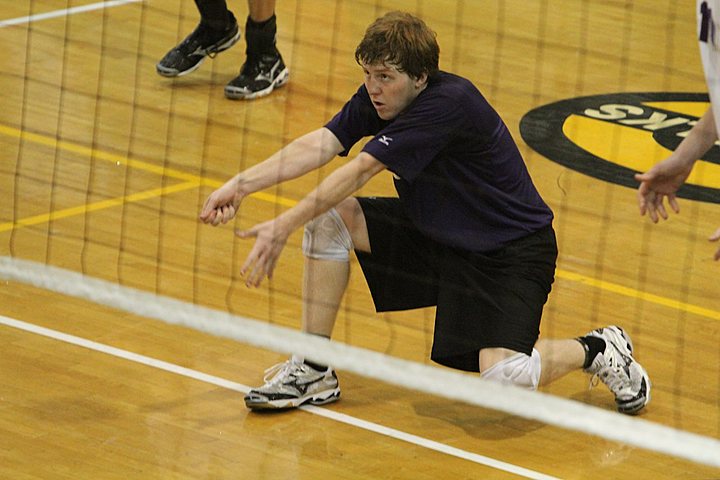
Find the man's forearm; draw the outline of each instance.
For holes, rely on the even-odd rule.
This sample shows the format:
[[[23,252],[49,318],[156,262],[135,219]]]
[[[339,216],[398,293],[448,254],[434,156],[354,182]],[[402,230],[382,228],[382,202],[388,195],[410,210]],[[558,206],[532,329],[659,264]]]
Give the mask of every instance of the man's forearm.
[[[362,153],[350,162],[334,171],[326,178],[311,192],[296,205],[282,214],[277,218],[279,225],[288,232],[292,232],[317,216],[335,206],[343,200],[353,194],[369,181],[375,175],[387,167],[369,154]]]
[[[325,128],[320,128],[295,140],[262,162],[238,174],[234,177],[240,196],[245,196],[291,179],[299,177],[326,164],[342,151],[343,147],[331,131]]]

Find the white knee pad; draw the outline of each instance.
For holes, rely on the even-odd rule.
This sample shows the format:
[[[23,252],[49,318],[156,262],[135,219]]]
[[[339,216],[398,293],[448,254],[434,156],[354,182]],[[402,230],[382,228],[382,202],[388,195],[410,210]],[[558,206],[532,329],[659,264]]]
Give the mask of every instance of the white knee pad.
[[[351,236],[345,224],[337,211],[333,208],[312,220],[305,225],[302,247],[302,251],[307,257],[315,259],[343,261],[349,261],[349,252],[353,247]]]
[[[539,352],[534,348],[531,357],[523,353],[518,353],[497,363],[482,373],[480,377],[490,380],[499,382],[503,384],[510,384],[529,389],[536,390],[539,383],[541,371],[541,360]]]

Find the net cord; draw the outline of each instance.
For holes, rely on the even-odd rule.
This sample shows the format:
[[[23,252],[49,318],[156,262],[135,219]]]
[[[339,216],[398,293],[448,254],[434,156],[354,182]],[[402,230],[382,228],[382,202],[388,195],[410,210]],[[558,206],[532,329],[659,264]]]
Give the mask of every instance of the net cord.
[[[484,380],[477,376],[410,361],[314,336],[299,331],[220,311],[120,285],[67,270],[13,257],[0,256],[0,278],[33,286],[110,307],[143,317],[157,320],[289,355],[294,354],[369,378],[453,400],[491,409],[650,450],[714,467],[720,467],[720,440],[665,426],[541,392],[525,390]]]

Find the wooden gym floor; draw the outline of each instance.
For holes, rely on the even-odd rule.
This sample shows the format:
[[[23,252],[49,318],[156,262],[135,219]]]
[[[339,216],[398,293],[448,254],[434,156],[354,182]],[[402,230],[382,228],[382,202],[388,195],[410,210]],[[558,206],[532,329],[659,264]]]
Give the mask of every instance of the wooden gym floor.
[[[244,61],[243,41],[188,76],[170,81],[155,74],[154,63],[196,25],[197,15],[191,0],[130,1],[84,10],[92,1],[21,0],[0,5],[0,90],[0,255],[36,261],[204,306],[295,328],[299,327],[300,233],[293,235],[273,281],[257,290],[246,290],[236,271],[252,244],[234,238],[232,226],[213,229],[196,222],[204,197],[238,170],[258,162],[290,140],[325,123],[357,88],[362,74],[351,55],[367,24],[387,10],[404,9],[420,14],[439,35],[442,68],[471,78],[497,108],[514,134],[539,189],[554,210],[561,251],[556,283],[544,317],[542,336],[569,337],[615,322],[632,334],[638,357],[654,380],[653,399],[641,419],[716,438],[720,436],[720,307],[714,249],[705,239],[720,223],[720,206],[683,198],[681,214],[656,227],[638,215],[633,189],[569,169],[537,153],[522,140],[518,125],[529,110],[568,98],[628,92],[706,92],[696,43],[694,1],[587,1],[495,2],[467,0],[383,1],[280,0],[277,5],[278,45],[291,71],[290,84],[267,97],[250,102],[226,100],[222,90]],[[16,479],[104,478],[145,479],[250,478],[254,479],[607,478],[719,478],[720,471],[694,463],[340,372],[343,400],[325,408],[267,414],[250,413],[243,405],[243,391],[262,382],[262,371],[285,356],[151,320],[23,284],[2,281],[0,291],[0,477]],[[419,362],[428,362],[433,311],[375,314],[361,274],[355,269],[334,335],[337,340]],[[250,198],[236,224],[247,227],[290,206],[319,181],[312,175]],[[588,390],[588,377],[578,372],[543,390],[612,411],[613,398],[603,386]],[[374,179],[361,193],[369,195],[393,193],[389,174]],[[668,153],[661,148],[634,160],[644,169]],[[229,4],[240,20],[247,15],[246,1]],[[69,8],[69,14],[41,16]]]

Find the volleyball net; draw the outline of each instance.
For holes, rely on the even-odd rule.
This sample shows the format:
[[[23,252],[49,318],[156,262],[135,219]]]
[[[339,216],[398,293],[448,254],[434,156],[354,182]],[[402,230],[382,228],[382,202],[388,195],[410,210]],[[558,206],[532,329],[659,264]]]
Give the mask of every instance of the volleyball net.
[[[507,387],[429,364],[433,310],[377,315],[361,278],[352,277],[331,342],[304,334],[297,329],[302,303],[299,280],[302,266],[299,234],[291,236],[273,280],[259,290],[247,290],[237,272],[251,246],[233,237],[233,226],[213,229],[196,221],[205,196],[230,176],[329,118],[355,89],[359,78],[352,57],[355,43],[368,23],[392,7],[392,2],[323,2],[320,9],[300,0],[279,5],[279,46],[292,72],[289,87],[261,102],[235,103],[222,98],[222,88],[242,62],[242,47],[217,57],[191,80],[158,79],[153,64],[195,26],[197,18],[193,1],[154,2],[121,0],[81,4],[69,2],[60,10],[39,1],[1,7],[0,34],[16,62],[0,74],[11,102],[0,116],[1,181],[3,200],[0,205],[0,278],[75,297],[173,325],[179,325],[281,353],[298,354],[336,368],[397,385],[629,444],[720,468],[720,441],[712,438],[547,394]],[[557,45],[549,31],[558,16],[550,2],[533,3],[527,16],[516,16],[506,1],[479,9],[479,1],[416,2],[408,9],[426,18],[439,35],[445,66],[479,82],[494,105],[508,105],[510,124],[517,125],[522,111],[555,98],[545,68],[561,68],[549,59],[565,48],[587,54],[574,67],[574,83],[563,92],[583,93],[603,49],[581,33],[601,28],[604,21],[590,2],[581,2],[573,13],[572,46]],[[539,179],[540,190],[559,187],[557,196],[550,195],[561,245],[566,244],[576,265],[591,265],[582,274],[561,265],[547,315],[562,318],[566,298],[584,295],[581,327],[597,328],[604,309],[624,310],[627,318],[642,317],[656,307],[676,309],[682,326],[690,314],[711,322],[720,320],[715,310],[695,303],[691,286],[682,287],[678,300],[645,293],[650,268],[645,254],[638,265],[637,276],[624,284],[616,280],[613,247],[615,186],[600,187],[593,194],[607,201],[595,219],[598,234],[586,239],[590,252],[578,247],[574,216],[588,214],[571,203],[582,195],[582,182],[553,170],[557,177]],[[311,184],[292,183],[253,195],[245,203],[236,223],[246,226],[263,221],[296,203]],[[629,89],[633,39],[641,18],[653,8],[615,11],[627,34],[609,55],[617,67],[615,89]],[[695,266],[702,206],[691,205],[689,222],[672,234],[688,245],[676,275]],[[678,77],[702,83],[702,71],[684,70],[672,56],[677,47],[668,43],[663,62],[643,65],[671,88]],[[693,30],[694,17],[669,1],[663,18],[681,35]],[[642,254],[652,253],[648,226],[638,228],[637,243]],[[506,55],[524,43],[533,45],[532,60]],[[367,186],[365,194],[391,194],[389,180]],[[524,149],[531,171],[543,159]],[[90,29],[75,15],[93,15]],[[720,376],[711,366],[712,384]],[[478,27],[477,18],[492,19]],[[325,169],[310,181],[319,182]]]
[[[385,354],[355,347],[253,319],[242,317],[85,276],[78,273],[24,260],[2,257],[0,261],[0,277],[94,302],[145,317],[288,354],[295,354],[370,378],[450,399],[505,412],[559,427],[566,428],[713,466],[720,466],[720,441],[587,405],[574,401],[483,380],[478,377],[405,360]]]

